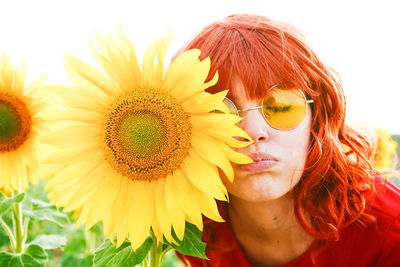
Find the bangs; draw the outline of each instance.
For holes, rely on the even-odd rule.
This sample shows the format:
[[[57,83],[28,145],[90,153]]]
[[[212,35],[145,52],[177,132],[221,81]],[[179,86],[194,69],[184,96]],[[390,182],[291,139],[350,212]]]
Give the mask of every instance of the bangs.
[[[230,55],[231,67],[233,71],[241,80],[244,86],[247,98],[252,99],[256,99],[265,97],[271,87],[277,85],[282,88],[298,87],[303,79],[301,77],[297,77],[295,67],[297,65],[290,54],[291,52],[283,36],[276,32],[276,39],[273,38],[267,39],[263,36],[253,31],[243,30],[233,32],[232,37],[233,47],[229,54]]]
[[[207,89],[208,92],[215,93],[224,90],[229,89],[228,98],[233,94],[238,95],[232,89],[231,81],[233,75],[238,75],[244,86],[247,99],[259,99],[265,97],[270,87],[277,85],[282,88],[291,88],[295,87],[301,89],[306,95],[313,95],[308,85],[306,67],[299,64],[300,60],[309,51],[304,51],[304,44],[297,44],[293,42],[300,42],[289,35],[275,28],[267,32],[263,32],[255,29],[241,28],[237,28],[227,29],[223,27],[212,27],[203,32],[203,38],[199,38],[194,42],[185,47],[185,50],[196,48],[201,49],[201,58],[210,57],[211,61],[211,70],[208,80],[210,80],[218,69],[219,80],[216,85]]]

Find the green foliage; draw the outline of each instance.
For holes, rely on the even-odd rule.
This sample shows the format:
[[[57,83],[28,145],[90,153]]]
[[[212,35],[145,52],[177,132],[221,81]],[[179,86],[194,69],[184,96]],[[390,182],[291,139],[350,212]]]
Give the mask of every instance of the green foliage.
[[[93,266],[93,254],[89,254],[85,256],[84,255],[78,256],[80,255],[67,254],[65,255],[63,255],[61,265],[62,263],[62,267],[89,267]]]
[[[203,259],[207,259],[205,252],[206,244],[202,241],[201,236],[202,238],[202,232],[194,225],[190,223],[186,222],[185,228],[185,232],[183,240],[178,245],[171,243],[166,242],[166,240],[164,240],[166,244],[167,244],[179,252],[183,254],[198,257]],[[175,240],[179,240],[178,239],[175,234],[173,232],[173,236]]]
[[[51,267],[79,267],[102,266],[134,266],[142,262],[147,256],[154,241],[149,237],[138,250],[133,251],[129,241],[125,241],[119,248],[115,248],[109,240],[105,239],[101,223],[96,224],[86,232],[81,228],[75,229],[73,225],[75,221],[71,213],[64,213],[54,205],[49,203],[44,190],[43,181],[37,185],[31,185],[27,192],[11,197],[0,194],[0,210],[2,219],[11,229],[13,222],[11,218],[11,206],[17,203],[21,203],[22,213],[25,219],[29,218],[27,241],[24,252],[20,254],[12,253],[9,239],[4,229],[0,227],[0,266],[15,267],[19,266],[30,267],[42,266]],[[184,240],[179,241],[173,232],[174,238],[179,242],[181,246],[165,243],[159,247],[164,251],[163,256],[162,267],[173,267],[182,266],[171,247],[175,248],[182,253],[205,258],[205,245],[201,240],[201,232],[193,225],[187,223]]]
[[[62,227],[64,227],[70,224],[70,221],[67,215],[58,210],[55,205],[45,202],[44,201],[35,199],[31,199],[31,203],[32,207],[31,210],[25,210],[24,213],[25,215],[33,220],[40,221],[49,221],[58,225]]]
[[[35,244],[43,248],[44,249],[54,249],[65,246],[67,240],[65,236],[61,235],[37,235],[34,240],[29,243],[30,244]]]
[[[3,228],[0,228],[0,247],[0,251],[3,251],[3,249],[1,249],[3,247],[7,245],[8,245],[9,241],[8,237]]]
[[[124,241],[120,247],[116,248],[107,237],[104,242],[95,252],[94,261],[94,266],[98,267],[115,266],[122,267],[126,266],[127,267],[134,266],[142,262],[147,255],[153,243],[152,239],[150,237],[145,240],[145,242],[136,250],[134,252],[129,241]]]
[[[96,224],[87,232],[73,227],[74,220],[71,213],[64,213],[58,209],[55,205],[49,203],[44,190],[43,181],[37,185],[31,185],[27,192],[24,194],[17,195],[13,198],[0,195],[0,206],[3,213],[3,220],[12,230],[11,210],[11,206],[22,201],[22,212],[25,218],[29,218],[28,233],[28,243],[25,245],[26,249],[22,254],[12,254],[9,238],[4,229],[0,227],[0,245],[2,253],[0,255],[0,266],[42,266],[57,267],[88,267],[93,265],[93,253],[96,247],[101,244],[104,238],[102,228],[100,224]]]
[[[8,197],[4,195],[4,194],[0,192],[0,215],[6,212],[10,209],[13,204],[18,203],[19,203],[24,200],[25,194],[26,193],[21,193],[16,195],[13,197]]]
[[[96,247],[100,245],[104,238],[101,225],[98,223],[93,226],[89,231],[85,233],[82,228],[76,229],[68,234],[68,240],[66,245],[62,253],[61,260],[61,267],[88,267],[93,265],[93,254]]]
[[[20,254],[15,254],[4,252],[0,252],[0,266],[9,267],[40,267],[45,265],[47,259],[47,255],[44,249],[38,245],[32,244],[26,249],[24,253]]]

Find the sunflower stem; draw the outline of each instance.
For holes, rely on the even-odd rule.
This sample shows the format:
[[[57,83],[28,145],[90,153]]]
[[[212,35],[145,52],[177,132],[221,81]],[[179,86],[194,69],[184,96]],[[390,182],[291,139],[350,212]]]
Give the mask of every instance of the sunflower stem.
[[[21,203],[14,203],[12,207],[13,222],[14,226],[15,246],[15,253],[21,253],[23,252],[23,248],[26,236],[26,234],[24,234],[24,227],[22,215]]]
[[[23,244],[25,244],[27,237],[28,230],[29,224],[29,218],[25,218],[24,222],[24,226],[23,230],[24,228],[23,235]]]
[[[17,253],[22,253],[24,250],[24,246],[27,236],[28,221],[23,222],[22,208],[22,204],[23,203],[20,202],[13,204],[11,208],[12,210],[12,216],[14,232],[15,242],[14,252]],[[21,185],[19,185],[19,189],[15,192],[12,193],[13,197],[14,197],[15,193],[17,194],[21,192]]]
[[[9,238],[12,250],[15,251],[16,245],[15,237],[14,236],[11,229],[8,226],[3,220],[4,219],[0,218],[0,221],[3,228],[7,234]]]
[[[144,258],[142,264],[143,267],[148,267],[147,260],[148,259]]]
[[[150,235],[153,241],[153,244],[150,250],[150,267],[161,267],[162,260],[163,256],[164,255],[162,250],[163,244],[159,241],[158,240],[152,231],[150,231]]]

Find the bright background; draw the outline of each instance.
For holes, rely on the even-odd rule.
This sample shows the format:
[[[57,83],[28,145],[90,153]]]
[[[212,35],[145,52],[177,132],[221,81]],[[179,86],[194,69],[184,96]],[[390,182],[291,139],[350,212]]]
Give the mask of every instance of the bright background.
[[[49,74],[48,83],[70,83],[63,70],[64,52],[72,53],[90,64],[96,64],[89,53],[88,39],[93,37],[94,29],[105,34],[116,33],[119,25],[124,27],[128,37],[135,45],[139,58],[143,55],[145,49],[151,42],[167,33],[169,27],[175,35],[168,54],[169,58],[187,41],[206,24],[234,13],[255,13],[293,24],[306,35],[312,47],[326,64],[334,68],[341,75],[347,99],[348,109],[347,120],[349,124],[366,123],[374,127],[384,127],[394,134],[400,134],[399,104],[400,98],[400,26],[399,5],[397,0],[365,1],[350,0],[324,1],[302,1],[276,0],[253,1],[249,0],[233,1],[204,0],[192,1],[179,1],[175,0],[153,1],[74,1],[41,0],[31,1],[0,1],[0,53],[7,53],[16,66],[24,59],[27,67],[28,82],[45,73]]]

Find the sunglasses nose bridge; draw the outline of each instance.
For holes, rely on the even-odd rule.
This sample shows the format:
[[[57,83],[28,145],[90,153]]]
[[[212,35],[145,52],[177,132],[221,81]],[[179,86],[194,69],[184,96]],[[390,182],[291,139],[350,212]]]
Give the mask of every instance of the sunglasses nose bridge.
[[[240,115],[243,119],[238,124],[238,126],[248,133],[252,140],[256,142],[267,141],[269,138],[269,124],[266,119],[262,111],[256,112],[248,112],[253,111],[259,110],[263,106],[254,106],[252,107],[244,108],[237,111],[241,113]]]

